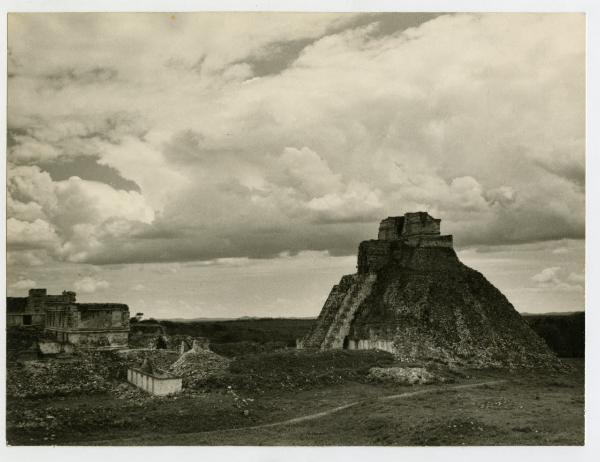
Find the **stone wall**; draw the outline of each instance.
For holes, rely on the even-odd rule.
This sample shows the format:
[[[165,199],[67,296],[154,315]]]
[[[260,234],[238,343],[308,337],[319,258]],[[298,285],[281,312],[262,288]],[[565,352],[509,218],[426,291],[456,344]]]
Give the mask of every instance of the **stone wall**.
[[[73,344],[83,348],[91,348],[95,349],[100,348],[120,348],[128,346],[128,331],[101,331],[97,332],[89,331],[73,331],[69,332],[58,332],[59,340]]]
[[[38,289],[34,288],[29,290],[28,297],[7,297],[7,326],[43,326],[45,323],[45,315],[48,307],[65,306],[75,301],[75,293],[65,291],[60,295],[48,295],[46,289],[42,288]]]
[[[453,239],[452,235],[438,236],[440,235],[433,235],[429,236],[414,236],[405,238],[403,241],[405,244],[414,247],[438,247],[453,248]]]
[[[378,237],[379,240],[396,240],[401,238],[403,228],[404,224],[404,217],[402,216],[400,217],[389,217],[381,221],[379,228]]]
[[[369,350],[376,349],[394,353],[395,351],[393,340],[375,339],[364,339],[356,340],[350,339],[347,344],[347,348],[351,350]]]
[[[74,352],[74,346],[68,343],[65,343],[54,341],[47,339],[40,339],[38,342],[38,346],[39,352],[43,355],[56,355],[61,353],[70,354]]]
[[[406,213],[404,216],[404,226],[402,234],[403,236],[426,235],[440,235],[440,227],[441,219],[435,219],[425,212],[417,212],[415,213]]]
[[[7,327],[28,326],[42,326],[44,323],[44,314],[20,314],[7,313]]]
[[[163,375],[159,375],[142,371],[134,368],[128,368],[127,373],[127,378],[130,383],[145,391],[154,395],[161,396],[178,393],[182,391],[182,378]]]
[[[45,331],[48,335],[60,342],[65,342],[85,348],[116,348],[128,346],[129,322],[129,311],[127,305],[121,304],[82,304],[74,303],[62,306],[56,305],[47,307]]]
[[[119,304],[77,304],[78,312],[77,327],[83,329],[100,329],[121,328],[126,327],[129,319],[129,313],[127,305]]]
[[[357,271],[358,269],[358,274],[363,274],[377,271],[391,262],[392,252],[392,241],[380,240],[370,240],[361,242],[359,246]]]
[[[413,213],[407,213],[403,216],[389,217],[381,221],[379,228],[378,237],[379,240],[397,240],[412,236],[436,236],[440,235],[440,226],[441,220],[433,218],[426,212],[417,212]]]

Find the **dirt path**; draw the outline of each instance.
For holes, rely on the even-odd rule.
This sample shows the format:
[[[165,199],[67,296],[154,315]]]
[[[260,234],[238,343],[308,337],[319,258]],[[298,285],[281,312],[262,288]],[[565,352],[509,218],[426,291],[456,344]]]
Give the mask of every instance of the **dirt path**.
[[[324,411],[281,421],[253,426],[222,430],[218,430],[199,432],[203,434],[206,433],[229,432],[265,428],[293,424],[318,419],[338,412],[368,401],[384,401],[407,398],[418,395],[440,391],[479,387],[479,386],[499,384],[505,382],[505,380],[496,380],[494,381],[480,382],[472,384],[465,384],[442,388],[436,387],[437,388],[418,390],[413,392],[409,392],[381,397],[356,401]]]
[[[506,380],[494,380],[490,381],[472,383],[442,387],[435,387],[375,398],[370,398],[352,402],[323,411],[285,420],[252,426],[236,427],[237,428],[211,430],[199,432],[181,433],[171,435],[157,436],[152,442],[153,445],[159,445],[159,440],[170,439],[184,435],[188,438],[193,438],[194,434],[198,436],[219,433],[228,433],[238,432],[289,425],[319,419],[358,405],[363,403],[377,401],[385,401],[408,398],[419,395],[443,391],[465,389],[479,387],[487,385],[496,385],[506,382]],[[140,438],[126,438],[120,439],[94,441],[86,443],[86,445],[134,445],[139,444]]]

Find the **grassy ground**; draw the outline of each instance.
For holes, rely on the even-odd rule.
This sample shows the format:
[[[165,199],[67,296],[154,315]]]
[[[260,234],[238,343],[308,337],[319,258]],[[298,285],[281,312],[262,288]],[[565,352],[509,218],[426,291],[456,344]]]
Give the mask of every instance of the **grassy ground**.
[[[115,399],[112,395],[73,396],[51,399],[9,398],[7,402],[7,439],[9,444],[152,445],[483,445],[583,445],[584,415],[583,360],[568,360],[574,369],[568,374],[531,372],[469,371],[453,383],[438,385],[398,386],[366,383],[349,378],[339,383],[331,383],[305,388],[271,388],[260,393],[232,389],[167,398],[148,397],[140,393],[126,399]],[[324,411],[356,401],[354,406],[313,420],[278,426],[252,429],[248,428]],[[500,380],[504,382],[478,387],[457,389],[457,385]],[[426,392],[407,397],[385,400],[385,396],[422,390]]]

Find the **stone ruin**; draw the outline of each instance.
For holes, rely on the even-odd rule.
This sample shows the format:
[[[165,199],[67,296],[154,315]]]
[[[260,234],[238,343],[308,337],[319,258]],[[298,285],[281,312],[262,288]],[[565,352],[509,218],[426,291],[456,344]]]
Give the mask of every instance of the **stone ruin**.
[[[163,396],[175,394],[181,392],[182,388],[182,378],[156,369],[149,358],[145,358],[140,368],[130,367],[127,368],[127,378],[128,382],[145,391],[151,394],[159,396]]]
[[[476,367],[513,367],[560,366],[560,362],[541,338],[534,333],[502,293],[480,273],[462,264],[453,248],[452,235],[440,235],[440,219],[435,219],[424,211],[386,219],[381,222],[377,239],[360,242],[358,253],[357,273],[343,276],[338,284],[333,287],[314,325],[305,337],[297,342],[298,349],[381,349],[391,352],[399,359],[405,361],[436,361],[448,364]]]
[[[43,288],[34,288],[29,290],[28,297],[13,297],[7,298],[7,327],[35,327],[43,330],[45,341],[39,343],[43,354],[45,348],[52,350],[57,346],[52,343],[61,344],[60,351],[64,351],[67,345],[74,345],[82,348],[93,349],[107,349],[127,347],[130,327],[129,322],[129,309],[126,304],[118,303],[77,303],[76,298],[76,293],[71,291],[63,291],[60,295],[47,294],[47,290]]]
[[[179,352],[181,355],[188,351],[192,350],[195,352],[197,352],[209,350],[210,343],[208,338],[200,337],[195,338],[190,338],[182,340],[179,348]]]

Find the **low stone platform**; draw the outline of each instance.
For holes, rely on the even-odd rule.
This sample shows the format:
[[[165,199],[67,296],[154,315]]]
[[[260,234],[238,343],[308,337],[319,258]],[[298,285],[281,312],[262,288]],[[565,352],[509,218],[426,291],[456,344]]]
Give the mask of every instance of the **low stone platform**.
[[[182,388],[182,378],[166,374],[151,372],[147,372],[137,368],[128,368],[127,373],[127,380],[134,385],[143,390],[154,395],[163,396],[181,392]]]

